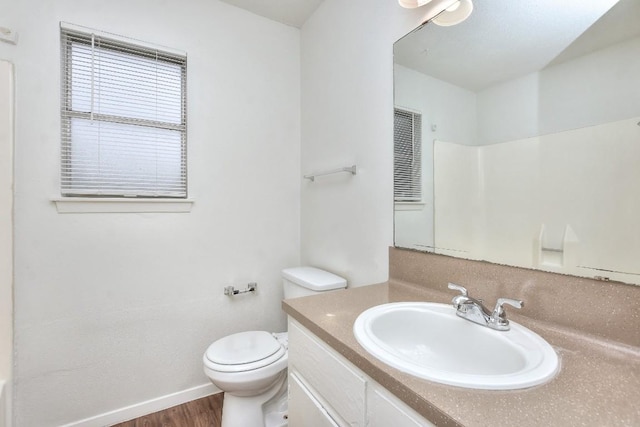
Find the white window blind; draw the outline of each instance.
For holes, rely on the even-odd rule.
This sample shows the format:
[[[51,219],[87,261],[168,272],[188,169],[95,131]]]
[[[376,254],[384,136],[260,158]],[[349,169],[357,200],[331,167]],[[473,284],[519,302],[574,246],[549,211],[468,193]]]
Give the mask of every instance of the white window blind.
[[[61,25],[61,76],[62,156],[61,191],[64,196],[156,197],[187,198],[186,138],[186,55],[163,50],[129,41],[121,37],[95,33]]]
[[[394,197],[395,201],[409,202],[420,202],[422,199],[422,162],[421,155],[422,151],[421,124],[421,114],[395,108],[394,113]]]

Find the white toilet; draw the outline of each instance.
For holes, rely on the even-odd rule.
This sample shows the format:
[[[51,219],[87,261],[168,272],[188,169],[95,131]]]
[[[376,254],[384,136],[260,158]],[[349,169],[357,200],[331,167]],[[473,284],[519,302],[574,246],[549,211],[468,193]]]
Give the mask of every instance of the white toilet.
[[[210,345],[203,356],[204,372],[216,386],[225,392],[223,404],[222,427],[287,427],[287,333],[271,333],[263,331],[249,331],[234,334],[221,338]],[[297,267],[282,270],[284,298],[292,298],[345,288],[346,280],[334,274],[312,267]]]

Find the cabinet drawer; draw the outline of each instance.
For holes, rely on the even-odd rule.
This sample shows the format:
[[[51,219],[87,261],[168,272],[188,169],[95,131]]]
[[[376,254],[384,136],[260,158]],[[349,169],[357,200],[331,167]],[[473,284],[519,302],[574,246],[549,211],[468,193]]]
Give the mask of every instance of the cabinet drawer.
[[[366,381],[363,375],[352,369],[341,356],[321,343],[317,337],[305,330],[294,321],[290,319],[289,324],[289,362],[290,372],[297,372],[308,383],[313,385],[313,391],[319,395],[318,400],[327,402],[331,409],[349,426],[365,426],[365,417]]]

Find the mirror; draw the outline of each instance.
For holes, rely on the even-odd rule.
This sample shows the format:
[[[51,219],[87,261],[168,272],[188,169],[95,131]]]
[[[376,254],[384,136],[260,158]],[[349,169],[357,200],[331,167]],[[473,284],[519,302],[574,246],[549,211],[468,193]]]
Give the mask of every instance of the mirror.
[[[640,0],[601,0],[597,2],[544,0],[522,0],[506,2],[475,0],[473,13],[465,22],[449,28],[427,23],[394,44],[394,152],[395,202],[394,225],[395,246],[465,258],[586,277],[640,284],[640,24]]]

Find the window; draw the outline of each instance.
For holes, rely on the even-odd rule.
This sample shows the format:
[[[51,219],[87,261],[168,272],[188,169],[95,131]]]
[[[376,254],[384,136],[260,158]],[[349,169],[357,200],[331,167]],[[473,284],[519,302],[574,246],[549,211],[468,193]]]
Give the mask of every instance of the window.
[[[395,108],[394,113],[394,198],[396,202],[420,202],[422,199],[422,179],[421,155],[422,151],[421,128],[421,114]]]
[[[61,192],[63,196],[177,198],[187,198],[186,146],[186,54],[134,42],[118,36],[101,33],[67,24],[61,24],[61,109],[62,125]]]

